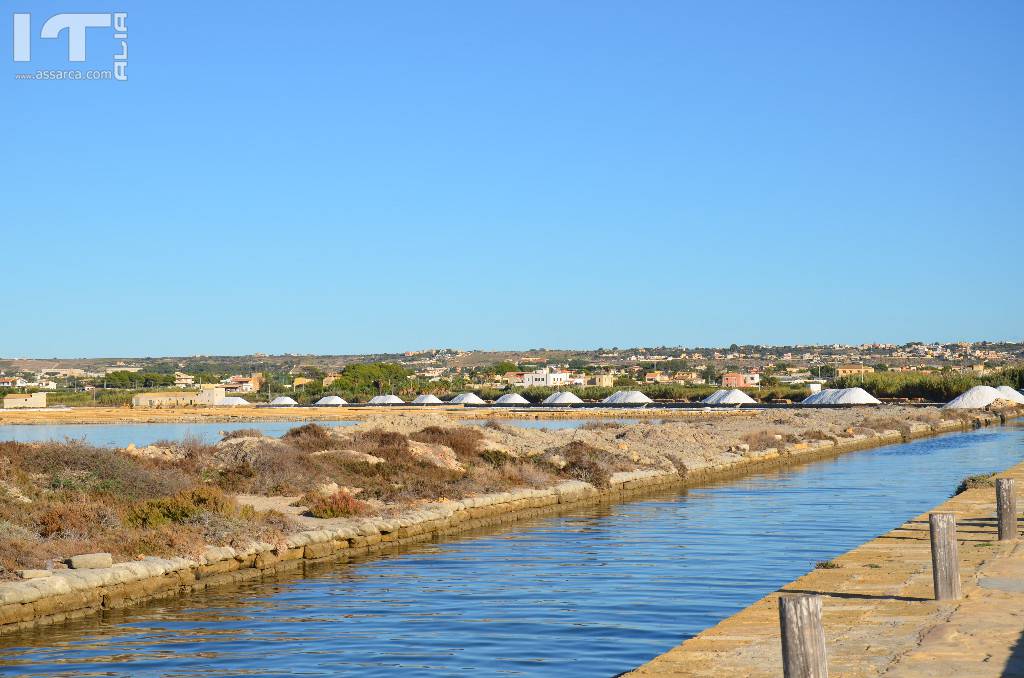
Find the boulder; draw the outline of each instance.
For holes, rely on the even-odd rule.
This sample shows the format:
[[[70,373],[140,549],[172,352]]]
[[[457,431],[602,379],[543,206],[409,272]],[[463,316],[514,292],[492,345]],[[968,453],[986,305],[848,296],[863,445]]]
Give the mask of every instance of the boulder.
[[[73,569],[86,569],[109,568],[113,566],[112,554],[108,553],[92,553],[73,556],[67,560],[69,566]]]
[[[458,460],[456,455],[452,448],[438,444],[431,444],[414,441],[409,441],[409,454],[416,460],[453,471],[464,472],[464,468]]]

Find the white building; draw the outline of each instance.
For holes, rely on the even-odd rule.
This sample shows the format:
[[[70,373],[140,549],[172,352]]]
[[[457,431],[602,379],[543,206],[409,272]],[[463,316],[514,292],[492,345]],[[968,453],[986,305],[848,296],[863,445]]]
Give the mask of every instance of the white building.
[[[523,385],[526,387],[558,387],[568,385],[571,377],[570,373],[556,368],[545,367],[545,368],[524,374],[523,379]]]

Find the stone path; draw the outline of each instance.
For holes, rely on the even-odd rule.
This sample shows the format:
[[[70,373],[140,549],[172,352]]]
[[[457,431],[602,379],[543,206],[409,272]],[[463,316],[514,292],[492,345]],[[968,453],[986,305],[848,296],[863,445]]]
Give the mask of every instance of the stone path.
[[[818,594],[823,597],[823,612],[830,676],[888,676],[912,678],[943,676],[1024,676],[1024,542],[997,542],[994,488],[968,490],[932,510],[956,513],[964,599],[940,603],[933,600],[927,513],[832,561],[841,566],[834,569],[817,569],[784,587],[781,592]],[[630,673],[634,676],[782,676],[777,591]],[[1019,507],[1024,505],[1024,463],[998,476],[1015,478]]]

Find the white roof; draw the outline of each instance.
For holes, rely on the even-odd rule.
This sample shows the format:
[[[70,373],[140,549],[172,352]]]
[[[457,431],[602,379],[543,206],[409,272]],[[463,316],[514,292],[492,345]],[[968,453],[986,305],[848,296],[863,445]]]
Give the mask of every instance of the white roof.
[[[322,406],[330,405],[337,406],[349,404],[344,399],[336,395],[329,395],[321,398],[314,404]]]
[[[215,404],[219,406],[236,406],[249,405],[250,403],[241,397],[229,396],[217,400]]]
[[[404,404],[404,401],[396,395],[390,394],[388,395],[381,395],[375,396],[367,403],[372,405],[395,404]]]
[[[495,404],[529,404],[529,401],[521,395],[517,393],[510,393],[500,396],[495,402]]]
[[[414,404],[442,404],[442,401],[433,394],[421,394],[416,397],[412,402]]]
[[[1008,395],[990,386],[975,386],[965,392],[945,405],[944,408],[959,409],[980,409],[986,407],[999,399],[1007,399]]]
[[[481,405],[486,402],[474,393],[468,392],[467,393],[463,393],[456,396],[449,401],[452,404],[464,404]]]
[[[729,390],[721,389],[715,392],[701,401],[706,404],[746,404],[755,403],[756,401],[740,389],[733,389]]]
[[[636,404],[649,403],[654,402],[640,391],[632,390],[624,391],[620,390],[605,398],[602,402],[608,404]]]
[[[287,396],[280,396],[273,399],[270,403],[270,405],[275,406],[296,406],[298,403],[293,399]]]
[[[543,404],[576,404],[584,402],[577,396],[570,392],[555,392],[546,398],[543,402]]]
[[[1011,401],[1020,404],[1024,404],[1024,396],[1022,393],[1015,390],[1011,387],[1007,385],[1002,385],[995,388],[1003,395],[1003,399]]]
[[[859,387],[854,388],[836,389],[825,389],[804,399],[801,404],[824,404],[828,405],[839,404],[880,404],[880,401],[873,397],[863,389]]]

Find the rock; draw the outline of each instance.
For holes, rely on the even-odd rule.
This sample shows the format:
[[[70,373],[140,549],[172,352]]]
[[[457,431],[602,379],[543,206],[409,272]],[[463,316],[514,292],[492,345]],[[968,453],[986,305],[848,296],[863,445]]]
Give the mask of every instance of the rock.
[[[112,554],[108,553],[92,553],[73,556],[67,561],[72,569],[85,569],[108,568],[113,566]]]
[[[225,464],[250,464],[262,457],[271,456],[289,449],[287,444],[278,439],[266,436],[254,436],[229,438],[216,443],[214,457],[219,461]]]
[[[409,454],[415,459],[438,467],[459,472],[464,472],[464,468],[451,448],[440,444],[431,444],[414,441],[409,441]]]
[[[324,450],[312,453],[311,456],[332,456],[351,461],[362,462],[374,465],[384,463],[385,459],[367,453],[359,452],[355,450],[343,449],[345,450]]]
[[[172,461],[177,461],[183,459],[185,455],[184,451],[174,447],[165,447],[150,445],[139,449],[135,444],[130,444],[123,449],[125,453],[135,457],[141,458],[158,459]]]
[[[52,572],[50,570],[28,569],[23,570],[17,570],[16,573],[21,579],[37,579],[51,576]]]

